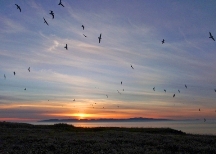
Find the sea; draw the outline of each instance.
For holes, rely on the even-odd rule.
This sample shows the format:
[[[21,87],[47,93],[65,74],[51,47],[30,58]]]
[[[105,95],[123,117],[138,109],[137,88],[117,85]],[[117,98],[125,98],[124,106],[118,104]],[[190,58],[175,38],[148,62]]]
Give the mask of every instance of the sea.
[[[175,120],[170,121],[152,121],[132,122],[63,122],[61,123],[66,123],[72,125],[73,125],[76,127],[117,127],[136,128],[171,128],[173,129],[182,131],[189,134],[193,134],[210,135],[216,135],[216,120],[206,120],[205,122],[202,120]],[[30,124],[39,125],[52,125],[56,123],[54,122],[29,122]]]

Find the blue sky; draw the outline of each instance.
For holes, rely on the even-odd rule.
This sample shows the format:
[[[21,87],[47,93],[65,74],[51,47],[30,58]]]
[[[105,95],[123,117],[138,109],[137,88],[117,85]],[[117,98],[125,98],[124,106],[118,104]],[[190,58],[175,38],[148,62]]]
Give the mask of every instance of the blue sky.
[[[87,1],[83,0],[76,1],[62,0],[64,7],[58,5],[59,0],[37,0],[19,1],[0,1],[0,40],[0,72],[1,76],[0,83],[0,120],[17,121],[34,121],[51,118],[118,118],[141,117],[169,118],[174,119],[203,118],[216,119],[215,91],[216,87],[216,42],[209,38],[209,31],[216,39],[216,31],[215,27],[216,19],[216,1],[184,1],[157,1],[151,0],[147,1],[111,0],[91,0]],[[98,43],[98,36],[102,34],[101,44]],[[50,9],[55,13],[55,19],[50,14]],[[21,12],[16,8],[15,3],[21,7]],[[48,26],[44,23],[43,16],[49,24]],[[68,44],[68,51],[63,47]],[[84,31],[80,25],[85,25]],[[165,44],[160,43],[164,38]],[[12,75],[15,70],[16,76]],[[27,72],[30,66],[31,71]]]

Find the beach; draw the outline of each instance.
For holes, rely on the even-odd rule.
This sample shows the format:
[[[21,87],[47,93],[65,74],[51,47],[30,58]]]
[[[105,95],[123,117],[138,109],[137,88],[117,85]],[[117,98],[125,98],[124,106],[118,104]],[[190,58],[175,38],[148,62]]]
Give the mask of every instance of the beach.
[[[126,154],[127,153],[216,153],[216,135],[201,135],[187,134],[181,131],[168,128],[133,128],[111,127],[97,127],[91,128],[75,127],[72,125],[65,124],[45,125],[37,125],[18,123],[0,122],[0,153],[3,154],[10,153],[8,154],[22,153],[29,154],[44,153],[55,154],[59,153],[63,154],[74,153],[122,153]]]

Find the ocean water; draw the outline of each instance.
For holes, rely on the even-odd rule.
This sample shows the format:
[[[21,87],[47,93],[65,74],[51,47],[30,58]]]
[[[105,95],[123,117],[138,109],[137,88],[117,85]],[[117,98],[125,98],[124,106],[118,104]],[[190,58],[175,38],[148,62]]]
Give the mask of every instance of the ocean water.
[[[195,134],[215,135],[216,135],[216,120],[208,120],[205,122],[202,120],[187,120],[183,121],[162,121],[134,122],[67,122],[67,124],[71,124],[77,127],[125,127],[129,128],[133,127],[146,128],[171,128],[176,130],[180,130],[186,133]],[[52,125],[56,123],[52,122],[30,122],[31,124],[38,125]]]

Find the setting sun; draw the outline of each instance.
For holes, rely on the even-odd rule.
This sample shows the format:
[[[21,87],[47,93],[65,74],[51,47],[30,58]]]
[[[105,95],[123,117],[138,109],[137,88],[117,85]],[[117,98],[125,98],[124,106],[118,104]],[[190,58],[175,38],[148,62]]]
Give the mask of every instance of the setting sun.
[[[77,117],[77,119],[84,119],[90,116],[88,114],[85,114],[85,113],[76,113],[76,114],[72,114],[72,116],[74,116]],[[70,116],[71,116],[71,115]]]
[[[80,120],[81,119],[82,119],[86,117],[86,114],[82,113],[79,113],[78,115]]]

